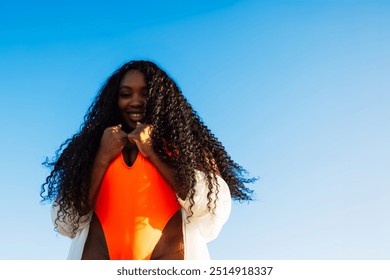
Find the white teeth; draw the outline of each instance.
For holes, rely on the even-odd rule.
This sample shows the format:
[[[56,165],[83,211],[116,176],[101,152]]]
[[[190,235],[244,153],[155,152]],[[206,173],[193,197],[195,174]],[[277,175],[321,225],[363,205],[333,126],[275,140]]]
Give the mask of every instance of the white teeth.
[[[130,113],[130,116],[138,118],[143,117],[143,114],[141,113]]]

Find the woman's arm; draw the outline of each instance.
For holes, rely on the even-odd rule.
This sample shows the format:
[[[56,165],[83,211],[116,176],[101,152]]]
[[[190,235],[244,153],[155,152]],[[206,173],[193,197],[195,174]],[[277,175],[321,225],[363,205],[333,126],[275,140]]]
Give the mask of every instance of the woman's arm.
[[[175,169],[160,160],[155,153],[153,149],[152,140],[150,136],[151,134],[152,128],[150,125],[142,124],[138,122],[136,128],[132,132],[128,134],[129,141],[134,142],[137,146],[139,150],[143,155],[146,158],[155,166],[160,173],[170,186],[174,186],[174,181]]]
[[[91,175],[91,183],[89,191],[88,202],[89,206],[93,209],[95,202],[98,192],[99,192],[101,183],[106,170],[110,162],[110,161],[106,160],[102,154],[101,156],[101,152],[98,152],[98,154],[95,159],[93,165]]]
[[[154,165],[170,186],[174,187],[174,183],[175,169],[160,160],[154,152],[151,138],[152,126],[144,124],[138,122],[136,128],[132,132],[128,134],[128,140],[136,144],[139,150],[143,155],[144,157],[149,159],[152,164]],[[218,175],[221,176],[215,161],[212,157],[210,153],[208,154],[204,152],[206,159],[207,164],[211,165],[211,169]],[[175,191],[183,201],[186,198],[187,194],[180,194],[175,190]]]
[[[103,179],[105,172],[109,165],[112,160],[120,153],[127,142],[127,134],[121,129],[121,125],[110,127],[106,128],[103,134],[101,141],[100,146],[94,161],[91,174],[91,182],[88,199],[89,206],[93,209],[97,195],[99,192],[101,183]]]

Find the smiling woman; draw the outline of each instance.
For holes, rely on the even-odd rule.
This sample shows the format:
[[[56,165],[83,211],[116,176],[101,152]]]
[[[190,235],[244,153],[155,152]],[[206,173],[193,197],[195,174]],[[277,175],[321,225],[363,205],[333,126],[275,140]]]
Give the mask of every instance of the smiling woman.
[[[58,232],[73,239],[69,259],[208,259],[207,242],[217,237],[231,210],[231,198],[250,201],[252,191],[244,185],[255,180],[244,176],[245,170],[230,158],[223,146],[202,122],[171,78],[154,63],[147,61],[132,61],[125,64],[109,78],[90,107],[81,130],[61,146],[54,161],[45,163],[53,168],[42,187],[41,194],[44,201],[52,201],[53,221]]]

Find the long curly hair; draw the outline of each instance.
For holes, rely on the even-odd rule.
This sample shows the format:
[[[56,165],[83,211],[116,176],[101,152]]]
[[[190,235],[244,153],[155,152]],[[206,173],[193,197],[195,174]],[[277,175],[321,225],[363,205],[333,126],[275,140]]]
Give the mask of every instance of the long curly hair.
[[[153,131],[151,136],[155,153],[161,160],[176,170],[174,181],[174,188],[178,196],[182,198],[189,197],[191,209],[194,203],[195,170],[200,170],[204,172],[208,188],[209,210],[214,211],[212,204],[212,193],[218,194],[218,189],[214,188],[218,171],[230,189],[232,198],[240,201],[251,200],[253,191],[244,185],[253,182],[257,179],[245,177],[248,173],[229,156],[224,147],[205,125],[183,95],[181,91],[173,80],[160,68],[155,63],[148,61],[130,61],[114,72],[107,80],[98,93],[95,99],[89,108],[79,131],[60,146],[52,160],[47,159],[43,164],[52,170],[41,187],[42,202],[55,202],[59,207],[58,219],[67,219],[76,231],[81,217],[89,212],[91,208],[88,204],[88,196],[93,163],[105,128],[116,125],[122,122],[118,107],[118,94],[120,82],[124,74],[131,70],[137,70],[143,73],[148,90],[146,101],[145,122],[153,126]]]

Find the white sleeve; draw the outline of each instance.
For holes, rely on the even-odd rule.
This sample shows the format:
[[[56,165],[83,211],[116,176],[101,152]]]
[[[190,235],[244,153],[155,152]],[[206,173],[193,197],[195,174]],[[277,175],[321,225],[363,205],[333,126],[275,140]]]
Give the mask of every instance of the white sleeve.
[[[191,209],[193,213],[189,220],[191,227],[196,227],[203,239],[207,242],[209,242],[217,237],[220,231],[230,215],[231,207],[231,196],[229,188],[225,181],[219,176],[217,176],[218,192],[216,201],[216,186],[214,186],[214,190],[210,196],[212,200],[211,205],[212,210],[214,207],[214,213],[209,210],[208,206],[209,200],[207,196],[209,190],[205,181],[205,177],[203,172],[197,171],[196,176],[195,194],[193,199],[195,203]],[[182,200],[179,198],[179,202],[185,211],[187,215],[190,215],[190,203],[189,198]]]
[[[75,233],[73,233],[71,224],[70,224],[68,216],[64,215],[61,219],[62,220],[58,219],[59,207],[58,203],[54,202],[51,207],[51,218],[54,226],[56,226],[56,229],[61,235],[66,236],[70,238],[74,238],[77,233],[82,231],[84,228],[88,226],[91,220],[92,216],[92,211],[91,211],[86,215],[82,216],[79,223],[79,226]]]

